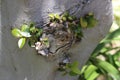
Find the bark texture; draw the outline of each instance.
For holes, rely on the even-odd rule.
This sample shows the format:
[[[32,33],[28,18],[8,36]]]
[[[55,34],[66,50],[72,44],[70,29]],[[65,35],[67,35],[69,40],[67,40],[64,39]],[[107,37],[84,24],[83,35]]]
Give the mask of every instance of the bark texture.
[[[60,72],[56,72],[56,62],[58,61],[51,61],[47,60],[41,56],[36,55],[36,54],[35,50],[27,45],[22,49],[18,49],[17,44],[17,39],[14,38],[11,34],[11,26],[16,26],[16,27],[22,24],[22,23],[31,21],[38,22],[39,22],[41,26],[43,22],[47,22],[47,17],[49,13],[61,13],[69,9],[71,9],[68,11],[78,17],[83,15],[89,12],[93,12],[98,21],[98,23],[95,27],[90,29],[86,29],[83,31],[84,37],[83,37],[81,42],[72,47],[68,52],[72,52],[72,58],[71,56],[72,61],[79,61],[80,65],[80,67],[82,67],[88,59],[91,53],[97,45],[100,40],[103,39],[106,34],[107,34],[112,23],[112,9],[111,0],[4,0],[0,1],[0,7],[1,11],[0,18],[1,16],[0,31],[0,80],[77,80],[76,77],[65,76],[61,76]]]

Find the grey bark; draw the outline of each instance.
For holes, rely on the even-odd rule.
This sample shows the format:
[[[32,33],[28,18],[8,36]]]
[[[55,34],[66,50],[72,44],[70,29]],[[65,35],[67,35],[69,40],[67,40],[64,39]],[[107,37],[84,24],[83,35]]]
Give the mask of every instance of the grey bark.
[[[88,1],[88,3],[82,4],[83,0],[2,0],[0,3],[3,3],[0,5],[1,11],[1,16],[0,14],[1,19],[0,28],[0,80],[77,80],[76,77],[65,76],[61,76],[60,72],[56,72],[57,59],[53,61],[46,60],[44,57],[36,55],[36,51],[32,48],[31,48],[27,45],[22,49],[18,49],[17,44],[17,39],[14,38],[11,34],[11,26],[20,26],[22,23],[32,21],[41,23],[47,21],[47,18],[46,18],[49,13],[61,13],[71,8],[70,13],[74,13],[74,15],[78,17],[83,15],[89,12],[93,12],[98,21],[98,23],[95,27],[90,29],[86,29],[83,31],[84,37],[83,37],[81,42],[75,45],[68,51],[72,53],[71,61],[79,61],[80,65],[80,69],[85,63],[88,59],[90,55],[101,39],[103,39],[108,32],[110,27],[112,23],[112,9],[111,0],[85,0],[83,1]],[[78,6],[76,6],[72,8],[71,7],[77,4],[81,4]]]

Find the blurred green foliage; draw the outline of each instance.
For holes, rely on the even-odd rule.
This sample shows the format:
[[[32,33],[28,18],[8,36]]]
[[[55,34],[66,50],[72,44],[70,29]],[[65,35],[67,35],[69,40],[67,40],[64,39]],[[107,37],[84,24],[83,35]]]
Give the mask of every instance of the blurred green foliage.
[[[72,66],[66,68],[69,69],[71,73],[72,71],[72,73],[71,77],[72,76],[79,75],[79,79],[77,80],[120,80],[120,0],[113,0],[112,3],[113,1],[113,5],[114,19],[113,24],[108,35],[101,41],[92,53],[92,54],[87,62],[80,71],[78,68],[77,69],[78,65],[78,63],[77,62],[73,63],[70,64],[75,66],[72,69]],[[77,65],[73,65],[76,63]],[[74,75],[73,74],[74,72]]]
[[[100,76],[104,76],[104,80],[120,80],[120,0],[113,0],[113,5],[114,19],[113,24],[108,35],[100,42],[93,52],[90,58],[86,64],[84,70],[84,68],[83,66],[84,71],[83,72],[80,76],[79,78],[80,78],[79,80],[97,80],[99,77],[99,80],[102,80]],[[82,74],[83,76],[82,78],[81,76]],[[84,79],[83,78],[84,76]]]

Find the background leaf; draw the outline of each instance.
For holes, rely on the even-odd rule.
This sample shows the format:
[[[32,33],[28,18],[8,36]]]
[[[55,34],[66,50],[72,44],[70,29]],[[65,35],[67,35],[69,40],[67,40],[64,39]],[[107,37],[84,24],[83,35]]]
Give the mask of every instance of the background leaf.
[[[84,74],[86,79],[88,79],[91,75],[94,71],[95,73],[97,69],[97,67],[93,65],[89,65],[85,71]]]
[[[110,42],[112,40],[120,40],[120,29],[118,29],[109,34],[107,36],[104,40],[101,41],[103,42]]]
[[[95,80],[99,75],[100,74],[95,71],[94,70],[91,74],[86,80]]]
[[[120,73],[113,65],[106,61],[104,61],[97,59],[93,59],[97,62],[95,63],[94,63],[98,68],[102,69],[107,72],[110,76],[116,80],[119,80],[120,78]],[[94,62],[94,61],[93,60],[93,62]]]

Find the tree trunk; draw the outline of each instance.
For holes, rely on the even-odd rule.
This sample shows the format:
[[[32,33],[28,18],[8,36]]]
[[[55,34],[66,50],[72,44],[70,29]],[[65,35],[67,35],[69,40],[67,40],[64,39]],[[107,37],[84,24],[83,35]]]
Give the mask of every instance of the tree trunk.
[[[47,17],[49,13],[61,13],[66,11],[67,10],[72,14],[73,14],[78,17],[82,16],[87,13],[89,12],[93,12],[98,21],[98,23],[95,27],[90,29],[86,29],[83,31],[84,37],[83,37],[81,42],[73,46],[72,47],[68,52],[72,53],[71,56],[72,54],[71,60],[74,61],[78,60],[80,64],[80,68],[83,66],[90,56],[90,55],[97,45],[101,39],[103,39],[108,32],[112,23],[112,9],[111,0],[2,0],[0,5],[1,13],[0,18],[1,16],[0,31],[0,80],[77,80],[76,77],[64,76],[63,76],[58,72],[56,72],[57,59],[50,61],[45,58],[41,56],[36,55],[36,54],[35,50],[27,45],[22,49],[17,48],[17,39],[14,38],[11,34],[11,26],[19,26],[23,23],[33,21],[42,24],[43,22],[47,22]]]

